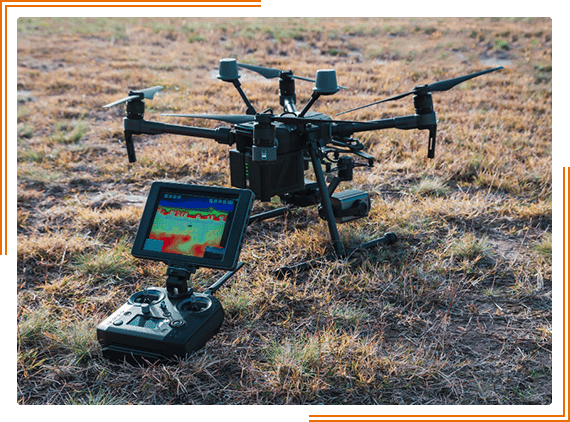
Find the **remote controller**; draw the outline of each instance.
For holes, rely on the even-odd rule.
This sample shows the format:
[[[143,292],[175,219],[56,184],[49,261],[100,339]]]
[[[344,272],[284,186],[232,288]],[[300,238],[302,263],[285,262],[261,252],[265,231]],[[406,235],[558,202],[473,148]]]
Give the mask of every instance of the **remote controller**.
[[[182,358],[203,347],[219,330],[224,318],[222,304],[212,295],[244,265],[238,259],[254,196],[253,192],[243,189],[201,186],[167,182],[154,182],[151,187],[131,252],[134,257],[164,262],[168,264],[166,286],[147,288],[132,295],[128,301],[97,327],[97,338],[102,347],[103,356],[112,360],[140,364],[146,361],[164,361],[178,357]],[[229,271],[202,293],[197,293],[188,285],[191,275],[202,267]]]
[[[183,357],[203,347],[219,330],[224,318],[224,314],[220,301],[210,294],[192,293],[180,298],[170,298],[165,288],[153,287],[133,294],[126,303],[100,324],[97,328],[97,336],[103,350],[103,355],[110,360],[126,360],[133,363],[170,359],[177,357]]]

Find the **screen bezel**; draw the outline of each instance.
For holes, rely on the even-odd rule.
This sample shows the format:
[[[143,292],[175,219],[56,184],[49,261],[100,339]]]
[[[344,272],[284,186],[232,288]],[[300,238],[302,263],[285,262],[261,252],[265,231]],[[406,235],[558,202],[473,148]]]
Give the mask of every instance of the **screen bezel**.
[[[244,231],[247,225],[254,197],[252,190],[183,184],[167,182],[154,182],[151,186],[137,232],[131,253],[138,258],[161,261],[171,265],[172,263],[183,264],[187,267],[201,267],[231,270],[237,266]],[[233,217],[230,222],[229,232],[226,241],[226,247],[222,259],[207,259],[202,257],[151,251],[143,249],[145,242],[149,235],[158,205],[161,192],[165,191],[187,195],[215,198],[232,199],[236,201]]]

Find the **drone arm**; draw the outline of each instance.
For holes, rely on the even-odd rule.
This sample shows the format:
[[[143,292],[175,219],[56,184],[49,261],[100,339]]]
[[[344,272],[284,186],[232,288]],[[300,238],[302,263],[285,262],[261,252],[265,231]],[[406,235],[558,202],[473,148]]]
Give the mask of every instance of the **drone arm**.
[[[332,136],[346,136],[356,132],[361,132],[384,129],[393,128],[405,130],[414,129],[425,129],[429,130],[428,154],[428,158],[434,158],[436,138],[437,120],[437,113],[432,111],[427,113],[385,119],[374,121],[359,123],[343,123],[333,124],[331,131]]]
[[[187,126],[167,124],[139,119],[131,119],[124,117],[124,132],[128,158],[130,163],[136,162],[136,158],[133,139],[133,134],[144,134],[153,135],[166,133],[203,138],[212,139],[220,143],[231,145],[234,143],[229,128],[223,128],[211,129]]]
[[[333,136],[339,136],[343,137],[348,136],[354,133],[393,128],[402,129],[410,129],[419,128],[418,120],[419,120],[425,116],[413,115],[398,117],[359,123],[341,123],[333,124],[331,132]]]
[[[212,129],[189,126],[160,123],[160,122],[147,121],[143,119],[132,119],[124,118],[124,125],[125,133],[129,132],[132,134],[146,134],[153,135],[166,133],[210,139],[212,139],[219,143],[230,145],[234,142],[230,136],[230,129],[222,127],[216,129]]]

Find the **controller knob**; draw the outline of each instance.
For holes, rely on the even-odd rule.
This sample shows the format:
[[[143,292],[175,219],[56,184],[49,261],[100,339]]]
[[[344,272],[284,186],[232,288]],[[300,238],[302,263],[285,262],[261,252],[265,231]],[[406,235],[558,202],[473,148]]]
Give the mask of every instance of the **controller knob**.
[[[170,326],[173,328],[179,328],[186,324],[184,320],[180,320],[176,319],[170,322]]]
[[[142,304],[141,305],[141,309],[144,315],[145,314],[149,314],[150,312],[149,305],[148,303],[144,303]]]

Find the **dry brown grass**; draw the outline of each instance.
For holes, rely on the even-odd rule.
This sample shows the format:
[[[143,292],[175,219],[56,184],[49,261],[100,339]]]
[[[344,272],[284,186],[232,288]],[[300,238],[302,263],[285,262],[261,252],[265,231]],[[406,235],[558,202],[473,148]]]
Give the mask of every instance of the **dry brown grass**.
[[[184,19],[22,19],[18,23],[18,401],[23,404],[123,404],[549,404],[551,399],[552,192],[551,21],[547,19]],[[238,93],[215,78],[219,58],[236,57],[241,61],[292,70],[299,75],[313,76],[317,69],[335,67],[340,84],[351,87],[319,102],[314,109],[332,114],[434,81],[501,64],[506,68],[433,96],[440,121],[436,160],[426,159],[427,133],[415,131],[366,132],[361,138],[378,161],[374,168],[356,172],[352,186],[371,192],[373,208],[369,218],[340,227],[341,237],[352,246],[391,229],[401,238],[395,246],[356,253],[352,258],[280,280],[271,275],[274,268],[317,257],[331,250],[327,230],[312,208],[293,211],[284,218],[249,226],[241,259],[248,264],[218,293],[227,315],[221,332],[199,353],[175,364],[135,368],[104,361],[95,339],[95,326],[140,288],[164,283],[165,266],[133,259],[129,252],[149,186],[154,179],[230,186],[227,147],[212,142],[166,135],[136,139],[138,162],[129,166],[122,142],[120,107],[108,111],[101,106],[124,95],[127,90],[161,84],[166,88],[148,104],[146,118],[160,120],[161,112],[244,113]],[[275,83],[244,70],[241,83],[257,109],[278,108]],[[352,113],[349,118],[368,119],[412,113],[411,100],[380,105]],[[208,285],[218,274],[204,269],[197,276],[198,285]],[[297,83],[298,103],[307,101],[312,86]]]

